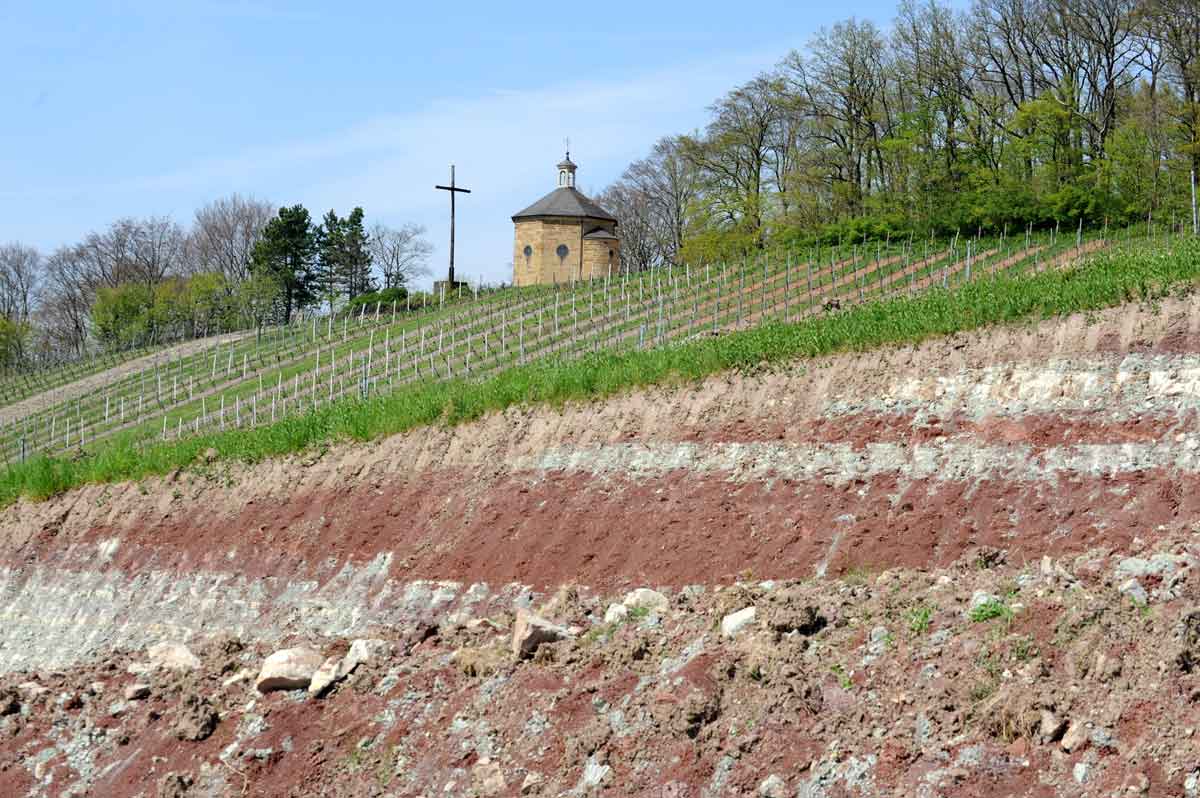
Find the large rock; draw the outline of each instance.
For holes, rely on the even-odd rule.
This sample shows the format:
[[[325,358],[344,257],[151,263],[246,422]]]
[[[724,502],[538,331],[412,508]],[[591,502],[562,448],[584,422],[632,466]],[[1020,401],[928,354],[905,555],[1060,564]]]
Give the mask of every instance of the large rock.
[[[638,588],[625,595],[622,604],[629,609],[641,608],[658,613],[665,612],[669,606],[669,600],[663,593],[647,588]]]
[[[27,681],[17,685],[17,690],[24,695],[34,700],[51,692],[50,688],[40,685],[36,682],[32,681]]]
[[[1070,753],[1084,746],[1088,741],[1089,736],[1085,724],[1077,720],[1071,722],[1066,732],[1063,736],[1060,742],[1060,746],[1065,752]]]
[[[592,788],[597,788],[607,784],[612,781],[612,770],[611,766],[598,760],[594,754],[586,761],[582,777],[578,786],[585,789]]]
[[[124,693],[125,700],[130,701],[147,699],[151,693],[150,685],[143,683],[133,683],[125,688]]]
[[[723,637],[731,639],[735,637],[743,628],[754,622],[756,615],[756,608],[751,606],[725,616],[721,622],[721,632]]]
[[[785,798],[788,794],[786,782],[777,774],[771,774],[760,783],[757,790],[757,794],[763,798]]]
[[[343,658],[332,657],[324,661],[314,674],[308,688],[310,694],[316,696],[324,694],[332,685],[348,676],[361,664],[366,664],[386,656],[390,653],[391,644],[386,641],[377,639],[357,639],[352,642],[349,650]]]
[[[259,692],[264,693],[276,690],[306,689],[310,684],[313,676],[323,663],[325,658],[318,652],[308,647],[298,647],[278,651],[267,657],[256,680],[256,687]]]
[[[1145,589],[1136,578],[1129,578],[1121,583],[1117,589],[1120,593],[1140,605],[1144,606],[1149,604],[1150,599],[1149,595]]]
[[[998,596],[983,590],[976,590],[973,594],[968,606],[967,614],[987,605],[1002,603],[1002,599]]]
[[[324,661],[320,667],[315,671],[308,686],[308,694],[320,697],[336,682],[342,677],[340,672],[343,660],[336,657],[330,657]]]
[[[356,639],[352,642],[348,652],[342,660],[342,677],[349,675],[359,664],[366,664],[386,657],[390,654],[391,644],[384,640],[376,639]]]
[[[571,630],[542,618],[521,607],[517,612],[513,631],[512,646],[513,654],[520,658],[527,658],[532,656],[540,645],[546,643],[551,643],[570,638],[574,636]]]
[[[492,796],[501,794],[506,788],[506,783],[503,772],[499,764],[488,757],[481,757],[472,769],[472,781],[476,794],[484,796]]]
[[[1167,553],[1159,553],[1147,558],[1128,557],[1120,561],[1115,570],[1115,576],[1117,580],[1123,580],[1129,578],[1139,579],[1154,576],[1166,580],[1180,570],[1192,567],[1194,561],[1187,555],[1174,555]]]
[[[172,771],[164,775],[158,782],[158,798],[187,798],[195,780],[190,773],[179,773]]]
[[[146,652],[151,665],[162,669],[184,671],[195,670],[201,668],[201,661],[187,646],[177,643],[160,643],[150,647]]]
[[[1040,714],[1039,733],[1039,738],[1042,743],[1047,743],[1056,742],[1062,738],[1067,726],[1067,720],[1060,718],[1051,711],[1043,709]]]
[[[603,621],[607,624],[618,624],[624,622],[627,618],[629,614],[629,609],[626,605],[613,603],[607,607]]]

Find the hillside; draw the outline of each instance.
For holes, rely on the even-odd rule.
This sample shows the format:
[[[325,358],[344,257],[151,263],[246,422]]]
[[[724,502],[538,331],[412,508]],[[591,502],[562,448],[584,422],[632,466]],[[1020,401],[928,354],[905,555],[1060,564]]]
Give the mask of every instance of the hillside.
[[[756,260],[717,266],[677,267],[557,286],[501,290],[407,313],[402,306],[363,308],[355,315],[307,319],[261,332],[205,339],[70,380],[50,380],[53,387],[30,396],[18,391],[0,410],[0,457],[11,465],[38,455],[71,455],[101,450],[115,442],[139,444],[268,425],[283,417],[302,417],[339,399],[394,392],[411,386],[455,379],[481,380],[521,364],[578,359],[591,352],[644,350],[715,333],[820,316],[837,309],[1005,276],[1045,273],[1118,246],[1142,249],[1148,243],[1129,230],[1106,235],[1102,230],[1076,236],[1043,235],[918,244],[910,241],[766,252]]]
[[[86,486],[40,504],[22,500],[1,512],[0,791],[7,795],[761,795],[1175,795],[1195,793],[1196,611],[1195,548],[1200,301],[1191,292],[1156,302],[743,371],[556,408],[520,406],[476,420],[249,465],[219,459],[138,483]],[[359,664],[318,699],[300,690],[259,693],[253,685],[266,656],[283,647],[310,647],[336,667],[358,639]],[[527,660],[508,649],[526,607],[553,624]]]

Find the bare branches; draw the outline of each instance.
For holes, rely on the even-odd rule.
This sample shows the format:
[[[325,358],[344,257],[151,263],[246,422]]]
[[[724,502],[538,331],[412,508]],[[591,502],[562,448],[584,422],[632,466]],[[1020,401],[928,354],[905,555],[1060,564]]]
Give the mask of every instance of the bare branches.
[[[40,292],[42,280],[42,258],[36,249],[14,242],[0,247],[0,316],[12,322],[25,323],[30,321]]]
[[[380,222],[371,228],[368,238],[368,248],[373,260],[379,267],[383,276],[385,289],[408,286],[415,278],[431,274],[426,262],[433,250],[432,245],[424,238],[425,228],[416,224],[406,224],[394,229]]]
[[[221,273],[230,285],[241,283],[250,276],[249,265],[254,247],[260,239],[264,227],[274,214],[274,207],[270,202],[234,194],[209,203],[196,211],[191,233],[188,238],[187,270],[191,273],[213,271]]]
[[[143,220],[128,218],[117,220],[104,232],[88,234],[80,246],[88,283],[92,289],[102,286],[115,287],[125,283],[136,282],[151,288],[167,276],[181,274],[185,261],[185,237],[182,228],[167,217],[151,217]]]

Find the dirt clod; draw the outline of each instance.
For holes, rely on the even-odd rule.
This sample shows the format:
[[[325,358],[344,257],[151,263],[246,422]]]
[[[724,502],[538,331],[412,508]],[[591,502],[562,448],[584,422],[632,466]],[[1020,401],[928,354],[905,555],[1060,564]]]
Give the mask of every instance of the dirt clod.
[[[208,738],[215,730],[219,722],[219,715],[207,699],[191,692],[181,700],[178,709],[173,731],[178,739],[188,741],[200,741]]]

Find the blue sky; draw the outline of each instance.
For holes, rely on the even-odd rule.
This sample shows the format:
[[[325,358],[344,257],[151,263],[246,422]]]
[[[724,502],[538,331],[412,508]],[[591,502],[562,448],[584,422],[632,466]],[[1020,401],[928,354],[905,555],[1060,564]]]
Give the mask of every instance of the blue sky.
[[[38,3],[0,0],[1,102],[6,111],[0,135],[0,242],[19,240],[48,252],[122,216],[169,215],[184,223],[206,201],[238,191],[282,204],[304,203],[317,218],[326,210],[363,206],[370,221],[424,223],[436,248],[431,266],[443,272],[448,237],[447,196],[432,189],[456,162],[460,183],[474,190],[459,203],[458,274],[493,281],[509,279],[512,214],[552,189],[564,137],[570,137],[581,190],[595,194],[663,135],[694,130],[707,122],[706,108],[720,95],[803,45],[814,31],[853,14],[888,25],[896,0],[819,4],[767,0],[739,5],[728,2],[610,2],[598,5],[537,2],[286,2],[215,0]]]

